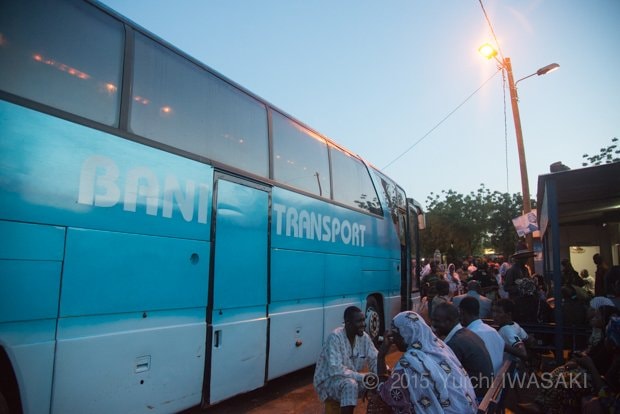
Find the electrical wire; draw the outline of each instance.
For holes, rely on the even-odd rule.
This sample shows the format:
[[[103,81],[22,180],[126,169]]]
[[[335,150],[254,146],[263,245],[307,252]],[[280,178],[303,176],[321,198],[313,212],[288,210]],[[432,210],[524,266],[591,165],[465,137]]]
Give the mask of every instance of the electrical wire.
[[[506,181],[507,193],[510,193],[509,182],[508,154],[508,134],[507,111],[507,105],[506,100],[507,102],[506,91],[507,87],[506,86],[506,75],[504,71],[502,71],[503,99],[504,118],[505,146],[505,159],[506,177]]]
[[[428,136],[443,123],[452,115],[459,109],[470,99],[478,92],[492,79],[503,69],[500,68],[479,87],[473,92],[462,102],[442,119],[426,133],[413,144],[404,151],[381,169],[385,170],[386,169],[402,157]]]
[[[506,176],[506,180],[507,192],[510,193],[509,186],[508,147],[507,117],[506,104],[506,74],[502,72],[503,85],[504,105],[504,119],[505,141],[505,156]],[[496,45],[499,54],[501,58],[501,62],[505,62],[504,56],[489,17],[483,4],[482,0],[478,0]],[[504,68],[502,63],[500,70]]]
[[[479,2],[486,20],[494,40],[499,54],[502,62],[504,61],[504,57],[499,43],[496,36],[493,28],[484,6],[482,0],[479,0]]]

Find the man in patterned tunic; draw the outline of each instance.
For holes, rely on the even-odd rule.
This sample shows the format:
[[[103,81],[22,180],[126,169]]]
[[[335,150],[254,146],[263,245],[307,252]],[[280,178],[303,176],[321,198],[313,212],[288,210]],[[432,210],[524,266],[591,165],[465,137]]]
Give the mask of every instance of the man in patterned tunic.
[[[376,384],[377,362],[378,352],[369,336],[365,331],[366,326],[364,313],[358,308],[350,305],[344,312],[344,327],[338,327],[330,334],[325,343],[316,365],[313,383],[321,401],[334,400],[340,403],[341,413],[353,413],[358,398],[362,397],[367,389]],[[365,368],[368,372],[362,373]]]

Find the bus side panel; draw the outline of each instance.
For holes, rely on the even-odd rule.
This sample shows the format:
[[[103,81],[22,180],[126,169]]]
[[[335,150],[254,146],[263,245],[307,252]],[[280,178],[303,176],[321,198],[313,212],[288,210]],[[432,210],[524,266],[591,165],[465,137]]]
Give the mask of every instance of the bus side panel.
[[[56,317],[58,305],[59,284],[61,269],[61,262],[49,261],[0,260],[0,323],[23,321],[52,318]]]
[[[213,333],[211,355],[210,390],[209,403],[214,404],[235,395],[264,386],[266,353],[267,323],[264,306],[227,310],[213,315]]]
[[[358,256],[340,255],[326,255],[326,270],[324,274],[325,282],[325,296],[330,297],[355,293],[359,293],[363,291],[361,263],[362,265],[362,258]]]
[[[24,414],[50,413],[50,408],[55,340],[54,335],[56,327],[56,320],[39,320],[24,322],[4,323],[0,324],[0,342],[5,349],[13,365],[17,381],[19,385],[21,401]]]
[[[207,165],[158,150],[100,131],[6,102],[0,100],[0,164],[2,171],[0,186],[0,215],[2,219],[125,232],[130,232],[204,240],[209,238],[211,199],[213,168]]]
[[[320,297],[314,299],[297,301],[293,304],[270,304],[270,343],[268,376],[269,380],[316,363],[322,347],[323,331],[322,333],[323,317],[322,299]]]
[[[202,383],[205,359],[206,313],[204,309],[180,310],[148,313],[146,319],[142,313],[68,318],[59,321],[55,368],[52,413],[140,413],[144,412],[163,413],[177,412],[200,403],[202,396]]]
[[[209,243],[198,241],[70,228],[67,235],[67,251],[63,276],[62,297],[60,312],[60,317],[183,308],[206,308],[210,249]]]
[[[361,281],[364,291],[371,292],[382,292],[383,300],[383,306],[384,326],[389,327],[393,316],[400,312],[401,301],[400,284],[400,262],[392,259],[370,258],[364,257],[362,266],[364,270],[362,272]]]
[[[5,221],[0,220],[0,255],[0,259],[37,260],[35,261],[48,260],[61,261],[63,257],[65,229],[61,227],[47,226],[24,223]]]
[[[0,347],[5,349],[13,365],[21,395],[22,405],[25,413],[49,412],[52,383],[54,344],[58,306],[65,233],[65,228],[12,222],[0,221],[0,302]]]
[[[204,368],[206,335],[206,311],[210,247],[209,242],[71,228],[67,234],[54,379],[53,411],[57,413],[76,412],[169,412],[186,408],[200,403]]]
[[[49,406],[51,394],[54,350],[54,338],[56,330],[56,318],[57,313],[61,262],[46,261],[0,260],[0,346],[7,351],[15,371],[25,413],[49,412]]]
[[[362,277],[360,281],[364,291],[374,292],[379,291],[387,292],[394,291],[399,291],[400,287],[400,262],[392,259],[388,259],[371,257],[364,257],[361,264],[362,270]]]
[[[271,266],[271,303],[294,300],[314,298],[322,298],[324,294],[324,290],[325,282],[323,276],[326,270],[325,254],[301,251],[295,251],[280,249],[272,249]]]

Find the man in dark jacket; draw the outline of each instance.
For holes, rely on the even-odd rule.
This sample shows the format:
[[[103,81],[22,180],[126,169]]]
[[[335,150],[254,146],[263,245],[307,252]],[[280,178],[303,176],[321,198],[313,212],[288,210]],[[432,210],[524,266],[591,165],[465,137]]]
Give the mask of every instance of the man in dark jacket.
[[[518,246],[516,252],[511,257],[514,263],[506,272],[504,279],[504,290],[508,293],[510,298],[514,300],[519,294],[516,281],[521,278],[530,276],[529,271],[526,265],[528,258],[535,256],[535,253],[527,248],[527,246],[523,243]]]
[[[443,303],[436,306],[431,319],[432,325],[436,332],[453,351],[467,372],[472,382],[477,398],[481,400],[493,381],[493,366],[490,355],[484,343],[480,337],[468,329],[463,327],[459,322],[459,311],[455,306],[449,303]]]
[[[593,261],[596,266],[595,279],[595,289],[594,296],[605,296],[609,293],[605,281],[605,276],[609,268],[604,259],[602,255],[598,254],[593,255]]]

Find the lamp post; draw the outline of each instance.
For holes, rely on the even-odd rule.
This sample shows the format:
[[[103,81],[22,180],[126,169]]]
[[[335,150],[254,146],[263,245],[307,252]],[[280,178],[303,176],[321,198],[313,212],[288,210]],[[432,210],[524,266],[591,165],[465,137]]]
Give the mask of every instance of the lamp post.
[[[488,59],[495,58],[499,64],[500,68],[506,71],[508,80],[511,100],[511,105],[515,127],[520,168],[523,202],[523,214],[528,214],[531,210],[531,204],[529,190],[529,183],[523,139],[520,117],[518,103],[518,96],[516,86],[518,82],[535,75],[541,76],[551,72],[559,68],[559,64],[553,63],[537,70],[537,71],[514,82],[511,61],[508,57],[502,58],[501,60],[497,58],[498,51],[488,43],[483,45],[479,48],[479,52]],[[529,248],[533,248],[532,243],[532,236],[530,232],[526,237],[527,243]]]

